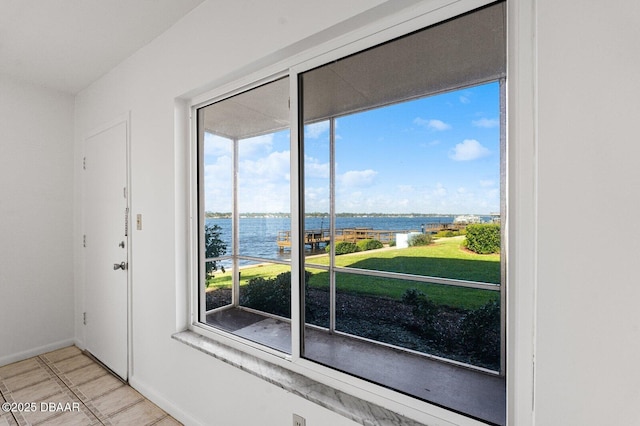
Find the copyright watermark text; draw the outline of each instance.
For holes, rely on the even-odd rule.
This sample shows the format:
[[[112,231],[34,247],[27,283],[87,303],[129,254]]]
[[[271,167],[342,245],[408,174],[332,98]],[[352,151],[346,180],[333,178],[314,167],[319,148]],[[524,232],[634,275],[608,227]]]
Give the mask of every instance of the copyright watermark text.
[[[12,413],[22,412],[80,412],[80,402],[74,402],[59,403],[55,402],[4,402],[1,406],[2,412],[14,412]]]

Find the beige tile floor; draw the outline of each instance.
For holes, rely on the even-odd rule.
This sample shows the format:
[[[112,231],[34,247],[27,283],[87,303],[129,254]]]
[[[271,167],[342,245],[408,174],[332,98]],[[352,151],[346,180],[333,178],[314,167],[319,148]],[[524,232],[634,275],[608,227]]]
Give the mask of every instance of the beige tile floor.
[[[181,424],[83,353],[75,345],[1,367],[0,368],[0,404],[8,403],[13,405],[8,411],[5,405],[0,411],[0,426],[52,425],[77,426],[92,425],[155,425],[160,426],[179,425]]]

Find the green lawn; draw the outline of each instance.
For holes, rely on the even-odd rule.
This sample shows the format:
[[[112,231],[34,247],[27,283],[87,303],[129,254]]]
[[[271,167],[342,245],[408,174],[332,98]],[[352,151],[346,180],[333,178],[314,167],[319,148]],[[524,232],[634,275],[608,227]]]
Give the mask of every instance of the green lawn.
[[[465,250],[461,247],[464,237],[439,238],[434,244],[423,247],[413,247],[401,249],[390,248],[337,256],[336,261],[337,266],[412,274],[493,283],[500,283],[500,255],[478,255]],[[466,309],[475,309],[499,297],[499,292],[393,279],[365,276],[347,273],[337,273],[336,278],[336,291],[400,299],[407,289],[416,288],[429,296],[435,303]],[[273,277],[282,272],[289,271],[290,267],[283,265],[265,265],[241,269],[241,286],[254,277]],[[308,285],[318,288],[328,288],[328,272],[312,268],[312,265],[328,265],[329,261],[328,254],[307,259],[307,270],[313,273]],[[231,272],[224,273],[218,273],[209,282],[209,287],[231,286]]]
[[[259,264],[261,265],[244,267],[240,269],[240,285],[245,285],[250,279],[260,277],[268,278],[276,276],[281,273],[290,271],[291,268],[287,265],[275,264]],[[218,271],[214,273],[214,277],[209,279],[207,283],[209,288],[230,288],[232,284],[232,273],[230,270],[224,273]]]

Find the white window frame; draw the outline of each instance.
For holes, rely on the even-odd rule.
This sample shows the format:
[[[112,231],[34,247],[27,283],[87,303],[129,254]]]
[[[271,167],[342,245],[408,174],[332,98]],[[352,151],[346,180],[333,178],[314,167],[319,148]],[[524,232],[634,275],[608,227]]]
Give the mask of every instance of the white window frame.
[[[204,235],[204,228],[201,218],[205,213],[204,205],[198,202],[204,198],[204,187],[201,183],[198,174],[200,158],[198,153],[202,148],[203,141],[199,139],[198,116],[198,109],[202,108],[270,83],[290,75],[287,69],[252,82],[245,84],[237,84],[233,83],[225,87],[235,87],[228,92],[223,89],[209,92],[213,96],[196,103],[192,103],[190,108],[191,126],[190,149],[191,193],[191,230],[192,252],[191,273],[192,293],[190,310],[191,314],[191,329],[205,333],[210,337],[217,335],[228,343],[237,342],[282,358],[291,359],[290,355],[273,348],[254,342],[206,324],[198,319],[206,316],[205,304],[199,298],[199,293],[205,291],[205,284],[200,275],[200,268],[204,262],[204,249],[200,235]],[[240,254],[238,249],[239,215],[236,204],[238,187],[234,177],[232,193],[233,203],[232,211],[233,219],[231,254],[227,255],[233,260],[233,270],[237,272],[239,259],[248,259]],[[238,154],[237,141],[234,141],[232,164],[234,176],[238,174]],[[234,273],[232,279],[233,301],[238,300],[239,296],[237,292],[238,276]],[[291,266],[291,262],[273,261],[275,263]],[[248,260],[268,261],[268,259],[256,259]]]
[[[198,107],[252,88],[286,75],[290,76],[291,121],[290,132],[292,139],[298,136],[298,107],[297,76],[302,72],[473,10],[494,2],[482,0],[426,0],[414,7],[408,8],[325,42],[294,52],[286,59],[257,64],[254,70],[243,69],[243,75],[232,75],[223,80],[211,83],[218,88],[195,96],[189,102],[191,111],[190,176],[191,188],[197,188],[197,156],[195,152],[197,134],[194,112]],[[292,310],[292,351],[291,355],[269,350],[262,346],[198,323],[198,287],[191,284],[189,330],[255,357],[272,363],[363,399],[405,413],[419,421],[445,421],[461,424],[477,425],[482,423],[448,410],[301,358],[300,353],[300,321],[298,308]],[[516,297],[507,293],[507,307],[523,306],[524,310],[517,315],[507,310],[507,396],[512,396],[516,371],[519,378],[529,375],[523,385],[517,386],[521,391],[518,406],[508,397],[508,424],[512,424],[515,418],[522,419],[529,425],[532,417],[527,414],[527,404],[522,402],[522,396],[529,394],[533,400],[532,367],[528,365],[512,366],[514,358],[527,361],[534,351],[526,338],[514,339],[515,332],[508,324],[520,318],[525,318],[524,331],[533,331],[532,322],[534,303],[525,303],[522,293]],[[507,91],[507,109],[532,101],[534,97],[530,84],[533,78],[526,69],[534,60],[520,62],[521,75],[509,70],[510,85],[515,85],[524,99],[516,103]],[[198,230],[197,194],[192,190],[190,200],[190,275],[192,284],[198,282],[198,249],[194,232]],[[527,126],[533,126],[532,110],[527,110],[512,118],[508,118],[507,129],[515,127],[524,138],[530,140]],[[514,7],[509,1],[508,22],[524,22],[528,26],[521,32],[533,35],[533,29],[529,20],[530,12],[524,7]],[[511,163],[520,163],[536,155],[529,148],[506,152],[507,170],[503,173],[508,182],[514,173],[507,167]],[[292,220],[292,277],[300,277],[298,244],[300,234],[297,220]],[[535,219],[527,210],[517,227],[510,224],[511,215],[507,215],[506,227],[533,235]],[[524,263],[524,270],[510,270],[506,285],[509,292],[508,281],[517,277],[532,278],[534,261]],[[293,179],[291,186],[292,219],[299,214],[298,179]],[[291,143],[291,176],[299,176],[297,143]],[[510,253],[516,248],[512,232],[505,243],[505,248],[513,263],[517,258]],[[517,190],[527,183],[517,182],[507,188],[507,198],[516,198]],[[298,282],[292,282],[292,303],[296,308],[300,298]],[[532,55],[534,45],[526,40],[518,40],[518,47]],[[534,203],[533,196],[520,197],[517,207],[526,208]],[[529,165],[519,176],[530,177],[534,181],[534,169]],[[515,345],[523,340],[527,346],[522,350],[516,350]],[[528,246],[522,246],[524,253],[535,247],[535,242]],[[514,57],[513,46],[508,45],[508,51]],[[507,210],[510,214],[513,207],[507,206]]]

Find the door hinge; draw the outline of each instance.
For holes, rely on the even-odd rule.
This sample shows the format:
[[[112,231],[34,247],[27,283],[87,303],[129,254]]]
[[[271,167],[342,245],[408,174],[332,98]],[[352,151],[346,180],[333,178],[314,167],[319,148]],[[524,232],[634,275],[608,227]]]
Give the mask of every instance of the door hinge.
[[[123,189],[123,193],[125,200],[127,197],[127,187],[124,187]]]
[[[86,157],[83,157],[83,170],[86,170]]]
[[[86,312],[83,312],[83,325],[86,325],[87,323],[87,316]]]
[[[83,237],[83,247],[87,248],[86,247],[86,234],[84,234]]]

